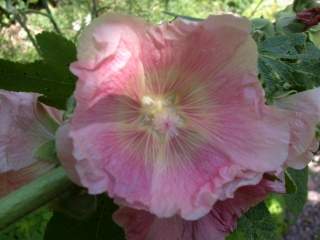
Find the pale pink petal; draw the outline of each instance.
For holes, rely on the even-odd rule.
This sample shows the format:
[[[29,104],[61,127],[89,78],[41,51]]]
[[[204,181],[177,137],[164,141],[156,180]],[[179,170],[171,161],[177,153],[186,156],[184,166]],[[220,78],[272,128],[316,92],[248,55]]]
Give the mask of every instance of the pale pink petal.
[[[0,172],[5,172],[11,170],[18,170],[29,165],[35,161],[33,154],[36,148],[40,146],[49,140],[53,139],[53,135],[41,122],[36,111],[37,104],[36,102],[37,96],[33,94],[23,93],[17,93],[1,91],[0,94],[0,113],[1,111],[0,120],[1,129],[0,138],[1,151],[0,153],[1,165]]]
[[[33,179],[54,166],[53,163],[46,162],[47,159],[40,159],[36,156],[36,152],[39,147],[49,141],[54,139],[54,132],[57,125],[49,116],[44,107],[38,103],[36,94],[11,92],[1,90],[0,93],[0,179],[0,191],[2,195]]]
[[[127,240],[223,240],[231,232],[236,228],[236,222],[239,217],[251,207],[264,200],[269,192],[284,192],[284,184],[280,182],[274,182],[264,179],[257,185],[255,186],[248,186],[238,189],[233,198],[217,202],[213,207],[210,213],[196,221],[187,221],[177,216],[169,218],[159,218],[143,210],[138,210],[126,207],[121,207],[113,216],[115,221],[124,228]]]
[[[312,151],[316,151],[317,149],[318,142],[315,138],[316,125],[320,122],[320,88],[310,90],[306,91],[286,97],[280,99],[276,101],[275,105],[280,108],[285,109],[291,111],[287,113],[290,119],[291,136],[290,141],[290,146],[288,159],[286,163],[289,167],[300,169],[304,168],[312,159]]]
[[[75,96],[79,105],[83,108],[91,105],[104,96],[112,94],[122,93],[127,90],[133,92],[132,88],[140,87],[136,83],[136,78],[143,75],[143,71],[139,57],[142,46],[140,42],[141,35],[144,35],[144,29],[148,25],[138,18],[113,14],[109,14],[94,20],[92,24],[81,34],[78,46],[78,61],[72,64],[70,68],[73,73],[78,76],[79,80],[76,89]]]
[[[78,174],[75,169],[76,164],[76,160],[74,158],[72,154],[73,150],[72,140],[69,136],[69,123],[65,123],[64,125],[60,126],[56,133],[56,145],[57,155],[60,161],[60,162],[66,171],[71,180],[75,183],[79,185],[81,185],[80,180]]]

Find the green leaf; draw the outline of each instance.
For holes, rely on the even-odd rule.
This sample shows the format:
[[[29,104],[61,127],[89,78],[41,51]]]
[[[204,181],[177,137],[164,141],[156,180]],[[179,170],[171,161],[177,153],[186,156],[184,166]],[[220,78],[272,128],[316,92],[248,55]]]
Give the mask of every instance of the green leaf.
[[[76,52],[74,44],[68,40],[54,33],[44,32],[36,36],[43,58],[43,60],[30,63],[20,63],[8,61],[9,60],[0,59],[0,88],[13,91],[34,92],[42,94],[39,100],[48,105],[61,109],[65,109],[67,100],[74,91],[76,78],[71,73],[69,70],[70,63],[76,59]]]
[[[237,229],[226,239],[231,240],[268,240],[272,239],[275,240],[280,238],[277,235],[276,229],[276,225],[267,208],[265,203],[261,203],[252,208],[239,219]]]
[[[281,13],[276,22],[276,28],[278,32],[291,33],[298,33],[303,32],[306,30],[305,25],[297,20],[295,14],[289,13]]]
[[[320,50],[307,40],[306,34],[302,33],[295,34],[280,35],[268,38],[259,44],[259,58],[258,63],[260,78],[264,86],[266,92],[266,96],[269,103],[272,103],[275,98],[280,95],[285,95],[289,92],[298,92],[313,88],[320,85]]]
[[[60,71],[59,67],[41,61],[37,61],[33,63],[18,63],[0,59],[0,88],[13,91],[34,92],[42,94],[40,100],[48,105],[56,107],[60,109],[64,109],[68,98],[73,93],[75,82],[75,78],[69,74],[65,74],[65,71]]]
[[[285,171],[289,174],[292,179],[296,184],[298,190],[294,193],[284,195],[285,204],[286,206],[286,210],[290,213],[292,213],[295,217],[299,215],[303,208],[307,199],[307,194],[308,190],[307,186],[308,180],[308,169],[307,167],[302,170],[297,170],[289,168]]]
[[[320,48],[320,26],[318,23],[318,25],[313,27],[309,29],[308,34],[309,37],[311,42],[318,48]]]
[[[297,186],[293,178],[290,174],[289,171],[285,171],[285,181],[286,193],[290,194],[298,192],[297,191]]]
[[[112,214],[117,208],[112,202],[112,200],[108,199],[105,195],[98,197],[98,209],[93,215],[83,221],[72,218],[62,213],[56,212],[55,211],[53,216],[48,224],[44,239],[45,240],[55,240],[59,239],[64,240],[74,239],[81,240],[104,240],[108,239],[117,240],[123,240],[124,238],[121,228],[116,225],[112,220]]]
[[[254,39],[258,42],[264,41],[263,40],[267,37],[275,35],[273,34],[275,33],[273,24],[268,20],[263,18],[256,18],[251,20],[252,28],[252,35]]]
[[[44,61],[53,64],[58,65],[62,67],[66,70],[68,70],[70,63],[74,61],[76,58],[76,48],[74,44],[70,41],[59,35],[53,32],[43,32],[37,35],[36,34],[36,39],[42,54]]]
[[[294,0],[293,6],[293,10],[296,12],[299,12],[305,9],[310,8],[316,7],[318,5],[316,1],[314,0]]]

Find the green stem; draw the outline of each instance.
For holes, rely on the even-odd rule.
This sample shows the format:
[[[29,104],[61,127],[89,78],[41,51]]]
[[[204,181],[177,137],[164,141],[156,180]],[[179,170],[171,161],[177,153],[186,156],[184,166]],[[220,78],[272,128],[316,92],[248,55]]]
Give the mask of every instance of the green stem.
[[[250,18],[252,18],[261,5],[264,1],[265,0],[260,0],[257,4],[253,11],[251,13],[249,17]]]
[[[35,14],[40,15],[45,17],[50,18],[48,14],[38,11],[34,10],[29,10],[31,9],[23,11],[23,14]]]
[[[16,20],[25,31],[26,32],[28,37],[32,44],[35,48],[38,54],[41,56],[41,52],[37,43],[31,32],[25,23],[20,14],[21,13],[14,13],[14,17]]]
[[[46,204],[56,198],[63,193],[73,185],[69,180],[61,166],[54,169],[48,173],[40,177],[34,181],[24,186],[4,197],[0,199],[0,230],[4,229],[9,225],[31,212]]]
[[[62,33],[52,14],[48,4],[47,0],[42,0],[42,2],[44,6],[47,13],[47,16],[52,24],[55,30],[58,34],[62,35]]]
[[[92,18],[94,18],[98,17],[98,11],[97,8],[98,10],[97,1],[96,0],[92,0]]]

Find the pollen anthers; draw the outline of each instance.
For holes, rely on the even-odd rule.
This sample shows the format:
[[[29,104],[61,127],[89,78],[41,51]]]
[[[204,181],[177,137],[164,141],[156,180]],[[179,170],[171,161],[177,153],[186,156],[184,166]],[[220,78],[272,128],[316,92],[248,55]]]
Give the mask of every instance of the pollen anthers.
[[[168,137],[170,138],[178,135],[178,129],[184,126],[184,121],[177,111],[175,104],[175,98],[172,96],[163,97],[144,95],[141,100],[142,109],[141,114],[142,114],[142,118],[141,124],[145,127],[150,131],[161,137]]]

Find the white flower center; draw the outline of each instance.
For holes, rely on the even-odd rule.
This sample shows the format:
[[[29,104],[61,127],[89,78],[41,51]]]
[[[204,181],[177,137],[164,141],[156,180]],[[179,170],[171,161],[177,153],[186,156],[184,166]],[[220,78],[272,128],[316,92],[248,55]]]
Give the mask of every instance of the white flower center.
[[[143,96],[142,101],[141,99],[142,105],[142,121],[143,125],[147,127],[154,132],[162,137],[164,136],[169,138],[174,137],[178,135],[178,129],[184,126],[184,121],[178,113],[175,106],[173,97],[162,98],[156,97],[147,96]]]

